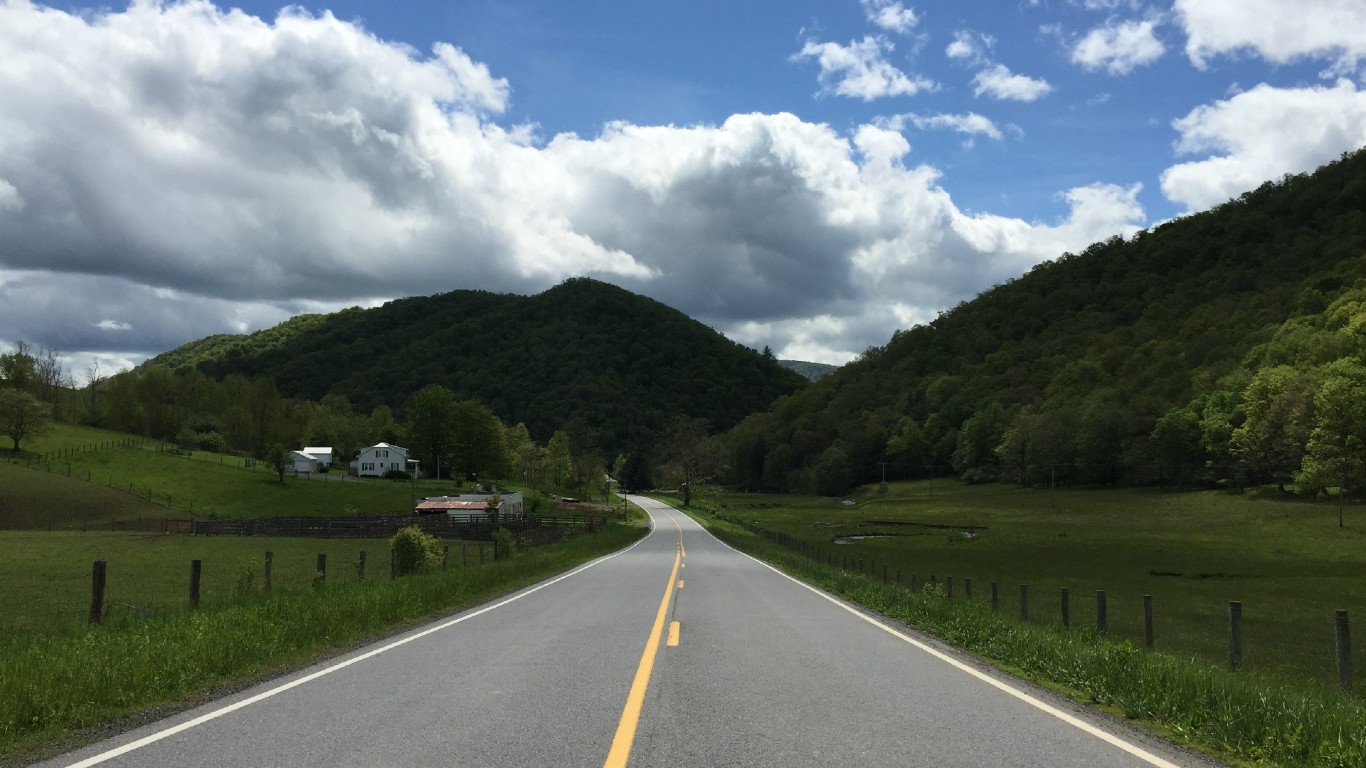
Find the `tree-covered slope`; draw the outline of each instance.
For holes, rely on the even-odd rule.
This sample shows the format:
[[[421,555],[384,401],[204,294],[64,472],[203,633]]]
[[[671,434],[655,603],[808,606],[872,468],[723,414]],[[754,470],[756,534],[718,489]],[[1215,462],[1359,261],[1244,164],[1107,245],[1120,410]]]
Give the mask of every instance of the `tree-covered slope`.
[[[836,491],[853,483],[877,480],[885,461],[889,478],[955,472],[971,478],[1096,483],[1229,479],[1244,456],[1231,436],[1249,419],[1243,392],[1263,366],[1294,358],[1302,369],[1323,364],[1339,353],[1329,350],[1310,355],[1285,351],[1285,335],[1344,325],[1342,304],[1366,281],[1366,153],[1358,152],[1308,175],[1286,177],[1205,213],[1175,220],[1132,237],[1095,244],[1080,254],[1065,254],[942,314],[931,323],[896,333],[889,343],[745,422],[730,435],[735,480],[743,486]],[[1157,430],[1159,421],[1175,412],[1196,426],[1185,431]]]
[[[606,451],[648,445],[670,420],[679,415],[705,419],[713,429],[723,430],[805,384],[801,376],[660,303],[591,279],[574,279],[532,297],[468,291],[396,300],[374,309],[350,309],[330,315],[311,316],[248,336],[211,337],[154,358],[148,364],[192,364],[214,379],[236,374],[272,377],[283,396],[317,400],[329,394],[343,395],[362,412],[384,403],[401,412],[412,393],[432,384],[444,385],[462,397],[483,401],[508,424],[524,422],[537,440],[547,440],[555,429],[570,427]]]

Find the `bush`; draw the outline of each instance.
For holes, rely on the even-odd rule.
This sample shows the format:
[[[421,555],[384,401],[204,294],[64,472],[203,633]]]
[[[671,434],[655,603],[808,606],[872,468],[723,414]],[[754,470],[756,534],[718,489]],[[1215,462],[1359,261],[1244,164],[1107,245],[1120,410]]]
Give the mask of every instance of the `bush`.
[[[389,470],[382,475],[383,479],[398,480],[412,480],[411,476],[406,472],[402,470]]]
[[[439,564],[441,557],[441,549],[435,537],[425,533],[416,526],[409,526],[400,530],[390,541],[395,553],[395,563],[398,575],[404,575],[431,571]]]
[[[492,535],[494,554],[494,559],[499,560],[508,559],[514,554],[517,542],[513,533],[508,528],[499,528]]]

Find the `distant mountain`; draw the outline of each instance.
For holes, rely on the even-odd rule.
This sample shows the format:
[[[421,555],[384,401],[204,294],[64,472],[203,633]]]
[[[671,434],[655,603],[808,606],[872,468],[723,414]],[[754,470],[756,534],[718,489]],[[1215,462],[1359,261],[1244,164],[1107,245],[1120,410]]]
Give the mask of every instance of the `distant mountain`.
[[[809,381],[817,381],[836,370],[838,366],[820,363],[791,360],[777,360],[780,365],[801,375]]]
[[[749,489],[799,489],[830,494],[880,479],[952,474],[974,481],[1093,484],[1300,482],[1310,489],[1339,486],[1345,463],[1355,462],[1349,488],[1366,489],[1366,461],[1334,446],[1355,445],[1366,432],[1366,419],[1348,428],[1322,419],[1341,412],[1319,401],[1323,394],[1355,392],[1346,403],[1366,400],[1366,153],[1361,150],[1308,175],[1287,176],[1202,214],[1179,218],[1125,240],[1117,237],[1043,264],[893,338],[764,413],[747,418],[730,436],[734,483]]]
[[[387,403],[400,415],[411,394],[430,384],[445,385],[461,397],[481,400],[508,424],[525,423],[535,439],[545,441],[555,430],[571,425],[606,453],[649,444],[677,415],[702,419],[719,432],[807,384],[800,375],[661,303],[591,279],[577,277],[534,297],[466,291],[396,300],[374,309],[351,308],[331,315],[305,315],[251,335],[219,335],[193,342],[149,360],[145,365],[192,366],[215,380],[234,374],[271,377],[283,396],[316,400],[330,394],[345,395],[360,412]]]

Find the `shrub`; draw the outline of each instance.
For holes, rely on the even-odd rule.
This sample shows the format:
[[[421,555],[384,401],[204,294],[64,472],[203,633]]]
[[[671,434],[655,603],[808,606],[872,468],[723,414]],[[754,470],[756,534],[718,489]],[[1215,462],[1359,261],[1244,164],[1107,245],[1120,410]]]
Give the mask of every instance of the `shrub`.
[[[390,541],[394,550],[396,568],[399,575],[427,572],[434,569],[440,562],[441,550],[436,538],[424,532],[416,526],[409,526],[400,530]]]
[[[412,480],[411,476],[406,472],[402,470],[398,470],[390,470],[384,473],[383,479],[398,480]]]
[[[513,533],[507,528],[499,528],[492,535],[492,539],[494,547],[494,560],[501,560],[510,558],[513,554],[516,548],[516,539]]]

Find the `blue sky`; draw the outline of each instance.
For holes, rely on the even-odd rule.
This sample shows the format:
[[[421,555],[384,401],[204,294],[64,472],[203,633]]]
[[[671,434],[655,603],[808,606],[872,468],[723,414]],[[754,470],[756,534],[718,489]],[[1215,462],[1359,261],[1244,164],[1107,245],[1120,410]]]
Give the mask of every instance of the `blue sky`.
[[[22,341],[60,352],[74,370],[97,358],[116,368],[205,334],[256,330],[296,314],[465,288],[534,293],[574,275],[590,275],[657,298],[754,347],[772,346],[781,356],[837,363],[1047,258],[1211,206],[1285,173],[1303,172],[1366,144],[1366,4],[1356,0],[1029,0],[977,3],[881,0],[754,2],[338,2],[281,8],[280,4],[140,3],[118,6],[0,2],[0,309],[0,348]]]

